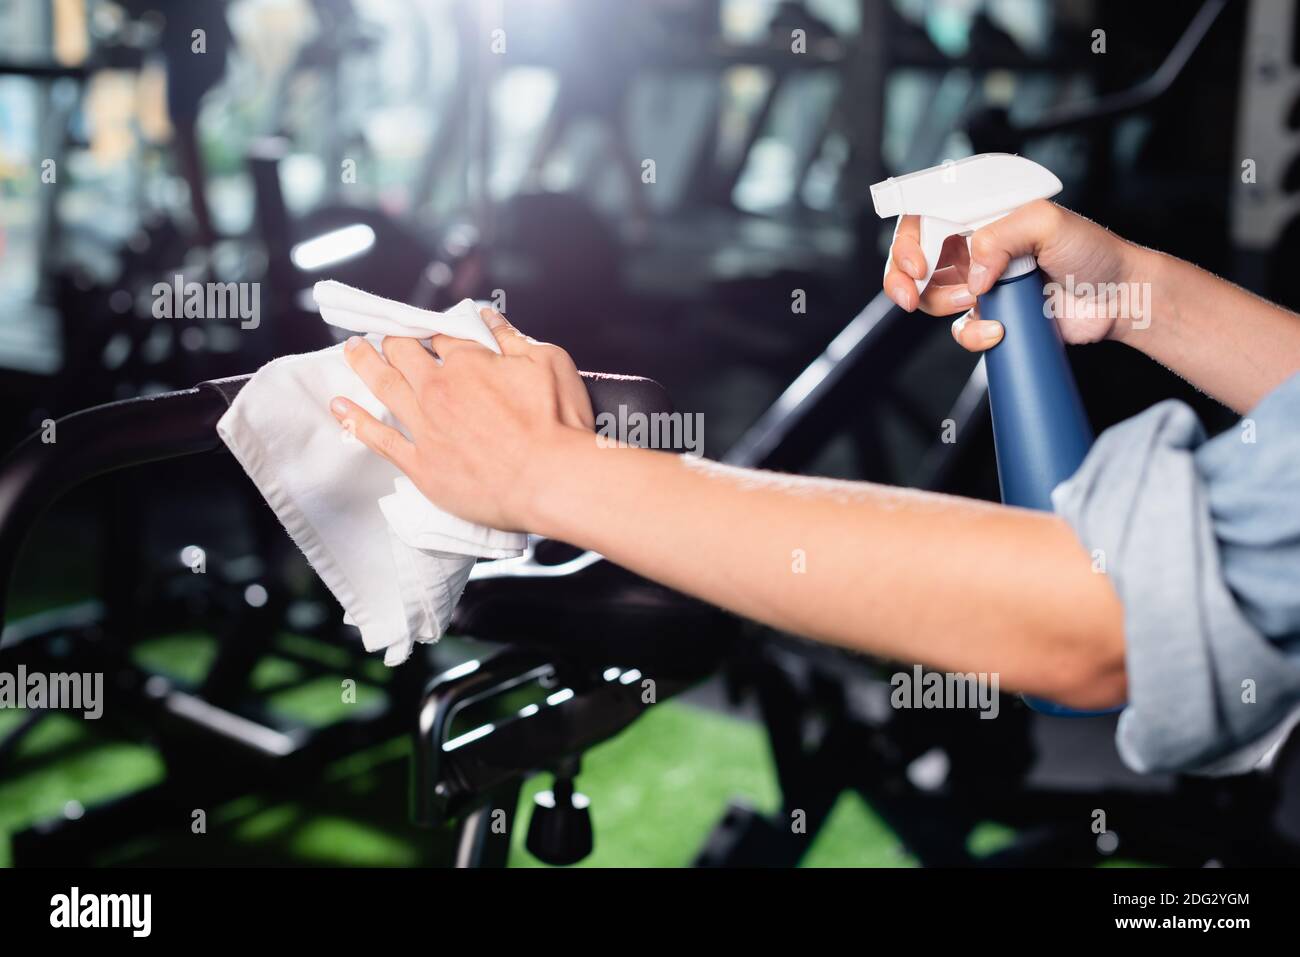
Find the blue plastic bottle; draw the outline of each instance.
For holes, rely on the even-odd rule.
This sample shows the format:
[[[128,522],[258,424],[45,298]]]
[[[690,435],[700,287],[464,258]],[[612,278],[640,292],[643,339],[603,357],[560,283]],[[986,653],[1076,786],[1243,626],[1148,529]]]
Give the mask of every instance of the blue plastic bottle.
[[[984,356],[1002,500],[1007,504],[1050,511],[1052,490],[1077,470],[1092,444],[1093,434],[1077,390],[1055,322],[1046,314],[1043,277],[1032,257],[1021,257],[1010,262],[1001,280],[979,299],[980,318],[1001,322],[1005,338]],[[946,240],[952,236],[966,236],[1032,202],[1055,195],[1063,188],[1053,173],[1025,158],[1008,154],[982,154],[874,184],[870,190],[878,216],[917,217],[919,240],[930,273],[917,283],[921,291],[930,281]],[[1104,713],[1072,710],[1044,700],[1025,698],[1032,707],[1048,714],[1076,716]]]
[[[1056,324],[1044,314],[1044,292],[1042,272],[1036,269],[1024,275],[1000,281],[979,300],[980,319],[999,321],[1005,329],[1004,340],[984,354],[1000,487],[1004,503],[1041,510],[1052,510],[1050,495],[1054,487],[1077,471],[1092,443],[1094,437],[1075,384]]]
[[[1000,488],[1005,504],[1051,511],[1051,491],[1078,469],[1093,442],[1093,433],[1076,386],[1055,321],[1045,315],[1042,272],[1036,268],[1029,273],[1000,281],[979,300],[980,319],[1000,321],[1005,331],[1003,341],[984,354]],[[1063,716],[1086,716],[1108,712],[1075,711],[1046,700],[1026,697],[1027,704],[1041,712]]]

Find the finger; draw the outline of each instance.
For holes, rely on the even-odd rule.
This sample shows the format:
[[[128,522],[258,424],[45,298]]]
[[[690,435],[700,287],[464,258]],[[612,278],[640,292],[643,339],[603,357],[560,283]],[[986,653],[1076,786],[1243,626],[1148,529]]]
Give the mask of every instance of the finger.
[[[917,308],[919,301],[915,282],[896,267],[891,267],[886,274],[884,282],[884,290],[890,298],[901,308],[907,312],[912,312]]]
[[[1057,232],[1062,214],[1061,208],[1043,199],[1029,204],[975,232],[970,241],[970,264],[967,274],[967,282],[974,294],[978,296],[988,291],[1003,273],[1013,257],[1039,254],[1042,248]]]
[[[996,345],[1003,338],[1003,327],[997,321],[980,319],[976,309],[972,309],[953,322],[952,327],[953,338],[964,348],[972,352],[982,352]]]
[[[399,370],[388,364],[366,339],[354,336],[345,342],[344,355],[349,365],[358,375],[376,398],[380,400],[397,418],[408,425],[412,425],[419,421],[419,404],[410,383]]]
[[[562,422],[567,425],[587,431],[593,431],[595,426],[594,412],[586,385],[580,374],[566,354],[567,370],[562,370],[557,374],[561,384],[560,399],[560,414]]]
[[[553,344],[534,342],[528,356],[531,360],[548,364],[554,377],[557,391],[559,418],[564,425],[589,431],[594,429],[594,415],[586,385],[571,356],[563,348]]]
[[[561,419],[565,424],[587,431],[593,431],[595,426],[594,411],[586,385],[571,358],[564,352],[563,367],[557,374],[561,383]]]
[[[480,315],[493,335],[501,349],[503,354],[510,355],[520,355],[526,352],[529,346],[536,342],[518,330],[500,313],[493,309],[484,307],[480,311]]]
[[[919,242],[920,230],[920,217],[916,215],[902,215],[896,223],[895,236],[895,241],[903,237]]]
[[[941,249],[938,266],[936,268],[936,276],[942,272],[948,278],[944,279],[944,284],[965,283],[970,260],[967,237],[953,234],[947,237]]]
[[[489,351],[485,346],[472,340],[463,339],[443,334],[438,334],[430,338],[430,344],[436,354],[444,359],[448,356],[458,351],[471,350]]]
[[[891,249],[891,257],[898,268],[916,281],[924,277],[929,266],[920,245],[919,216],[903,216],[899,219]]]
[[[975,297],[965,283],[961,282],[950,285],[937,285],[932,282],[923,292],[920,299],[920,308],[929,315],[942,316],[950,315],[970,309],[975,303]]]
[[[416,447],[397,430],[380,422],[358,405],[342,397],[335,397],[330,404],[330,411],[345,429],[374,451],[403,471],[408,473],[415,462]]]
[[[546,343],[541,343],[519,331],[500,313],[493,309],[484,307],[479,313],[497,341],[504,355],[511,356],[530,355],[534,357],[544,356],[554,364],[558,381],[562,383],[559,398],[559,415],[564,424],[590,431],[594,428],[594,416],[589,395],[573,361],[563,349]]]
[[[919,243],[919,216],[902,216],[898,220],[886,265],[882,286],[888,296],[905,311],[912,313],[920,302],[915,280],[924,276],[925,262]]]
[[[932,276],[931,283],[938,286],[960,285],[965,283],[965,266],[959,267],[955,266],[944,266],[936,270]]]
[[[595,427],[594,414],[589,399],[585,394],[585,389],[584,394],[580,396],[573,395],[564,397],[561,406],[560,418],[562,423],[573,428],[588,432],[593,431]]]
[[[567,425],[587,431],[595,430],[594,411],[585,385],[580,378],[576,384],[568,384],[561,398],[561,419]]]
[[[397,336],[385,336],[382,342],[382,352],[389,365],[399,371],[408,383],[419,383],[425,381],[430,374],[436,370],[436,363],[428,351],[417,339]]]

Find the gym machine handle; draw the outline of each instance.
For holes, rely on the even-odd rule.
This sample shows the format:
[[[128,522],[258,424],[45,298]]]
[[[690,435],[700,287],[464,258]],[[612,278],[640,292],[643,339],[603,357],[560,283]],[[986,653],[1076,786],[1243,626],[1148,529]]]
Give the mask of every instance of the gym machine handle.
[[[971,132],[978,152],[997,151],[1018,152],[1027,141],[1058,133],[1073,132],[1093,126],[1107,124],[1134,113],[1154,103],[1168,92],[1181,77],[1192,57],[1198,50],[1221,13],[1227,8],[1228,0],[1205,0],[1158,68],[1150,75],[1132,87],[1079,103],[1064,104],[1027,123],[1013,123],[1007,110],[1001,107],[983,111]]]
[[[0,464],[0,629],[4,625],[9,583],[18,551],[37,518],[68,491],[94,477],[131,466],[223,448],[215,427],[250,375],[204,382],[191,389],[114,402],[73,413],[55,421],[54,442],[44,443],[39,432],[22,441]],[[673,412],[671,400],[662,385],[648,378],[581,372],[595,413],[619,416],[620,412],[649,415]]]

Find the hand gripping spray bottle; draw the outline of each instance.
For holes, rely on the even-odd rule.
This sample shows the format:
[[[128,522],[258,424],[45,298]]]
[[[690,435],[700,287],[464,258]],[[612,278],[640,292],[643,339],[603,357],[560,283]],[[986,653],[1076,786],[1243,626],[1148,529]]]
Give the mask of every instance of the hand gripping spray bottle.
[[[1013,258],[997,283],[979,299],[980,318],[999,321],[1005,329],[1003,341],[984,353],[999,481],[1004,504],[1051,511],[1051,490],[1077,470],[1094,439],[1055,324],[1045,313],[1044,282],[1033,255]],[[921,292],[931,280],[945,240],[953,234],[968,237],[976,230],[1003,217],[1031,201],[1052,197],[1063,188],[1056,176],[1038,164],[1017,155],[987,153],[887,180],[870,187],[875,210],[882,218],[919,215],[920,242],[929,272],[916,284]],[[1082,715],[1098,713],[1074,711],[1040,699],[1026,699],[1036,710],[1055,715]]]

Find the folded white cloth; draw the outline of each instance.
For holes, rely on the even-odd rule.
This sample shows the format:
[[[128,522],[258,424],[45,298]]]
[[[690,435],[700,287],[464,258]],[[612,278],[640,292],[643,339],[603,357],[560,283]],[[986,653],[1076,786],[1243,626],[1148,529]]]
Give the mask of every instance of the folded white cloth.
[[[527,537],[466,522],[434,506],[395,468],[338,425],[327,408],[331,398],[341,394],[387,424],[402,428],[345,362],[341,345],[316,352],[276,359],[255,372],[218,423],[218,432],[345,612],[345,622],[359,627],[366,650],[383,650],[385,663],[396,666],[409,656],[416,641],[436,641],[445,631],[477,557],[502,558],[521,555]],[[400,335],[423,339],[438,333],[474,340],[499,353],[499,347],[470,299],[443,313],[422,310],[329,281],[316,284],[314,293],[324,319],[334,325],[371,336]]]
[[[331,325],[358,333],[427,339],[437,333],[476,341],[498,354],[501,350],[471,299],[465,299],[444,313],[433,312],[381,297],[332,280],[317,282],[313,289],[313,296],[324,320]]]

